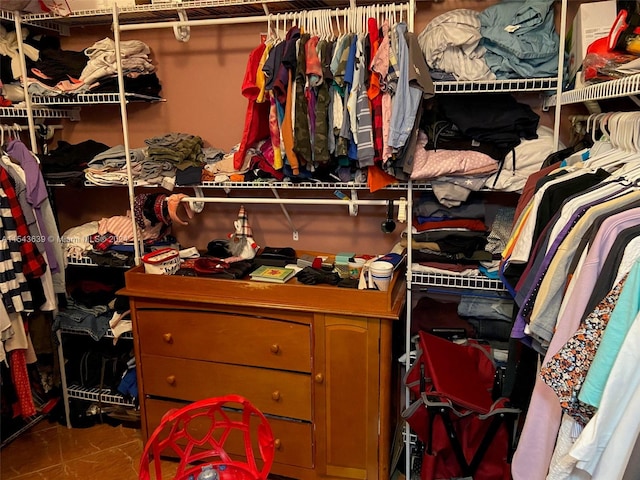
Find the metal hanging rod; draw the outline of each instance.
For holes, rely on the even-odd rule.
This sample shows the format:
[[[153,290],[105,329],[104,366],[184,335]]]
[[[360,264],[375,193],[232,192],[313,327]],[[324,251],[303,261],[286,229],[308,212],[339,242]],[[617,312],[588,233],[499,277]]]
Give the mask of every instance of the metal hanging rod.
[[[212,203],[235,203],[260,204],[315,205],[336,205],[340,206],[357,205],[380,206],[386,206],[389,200],[385,200],[341,199],[309,199],[267,198],[242,197],[183,197],[180,202],[193,203],[199,202]]]
[[[29,131],[29,126],[27,125],[9,124],[2,123],[1,125],[0,123],[0,128],[7,129],[12,129],[20,131]],[[49,129],[54,130],[64,129],[63,125],[58,124],[54,125],[43,125]],[[36,124],[36,127],[38,127],[38,124]]]
[[[288,12],[265,15],[260,15],[240,17],[204,19],[196,20],[184,20],[118,25],[119,31],[125,31],[144,30],[166,28],[175,28],[189,26],[201,26],[218,25],[239,24],[260,23],[272,21],[276,17],[286,21],[296,20],[300,18],[300,12]],[[346,17],[361,9],[366,12],[368,6],[359,6],[354,8],[328,9],[313,10],[306,13],[311,16],[317,12],[330,11],[332,16],[337,16]],[[410,3],[398,5],[397,4],[381,5],[379,7],[381,13],[405,12],[410,9]],[[114,16],[118,13],[117,7],[114,3]]]

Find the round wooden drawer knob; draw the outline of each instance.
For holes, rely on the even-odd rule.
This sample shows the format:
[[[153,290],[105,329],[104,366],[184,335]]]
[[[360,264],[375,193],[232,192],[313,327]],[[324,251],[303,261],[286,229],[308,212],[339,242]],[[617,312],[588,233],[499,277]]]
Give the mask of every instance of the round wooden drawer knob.
[[[315,377],[315,382],[321,384],[319,383],[323,383],[324,379],[324,377],[322,373],[317,373]]]
[[[272,399],[275,401],[279,401],[280,399],[280,392],[278,391],[274,391],[272,394]]]
[[[270,351],[274,354],[278,354],[280,352],[280,348],[278,344],[273,344],[272,346],[271,344]]]
[[[176,381],[176,379],[175,375],[170,375],[166,377],[167,384],[174,385]]]
[[[281,444],[281,440],[279,439],[275,439],[274,441],[274,445],[275,449],[280,450],[282,445]]]
[[[173,338],[171,333],[166,333],[162,335],[163,339],[166,343],[171,344],[173,343]]]

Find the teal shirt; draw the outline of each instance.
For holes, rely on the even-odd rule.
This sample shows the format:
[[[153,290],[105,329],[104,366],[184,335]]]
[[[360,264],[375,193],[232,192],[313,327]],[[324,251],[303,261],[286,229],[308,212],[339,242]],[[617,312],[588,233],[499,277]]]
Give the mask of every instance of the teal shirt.
[[[624,340],[640,309],[640,260],[637,260],[631,269],[628,277],[602,336],[601,342],[590,367],[578,397],[580,401],[598,408],[600,403],[605,386],[618,353]]]

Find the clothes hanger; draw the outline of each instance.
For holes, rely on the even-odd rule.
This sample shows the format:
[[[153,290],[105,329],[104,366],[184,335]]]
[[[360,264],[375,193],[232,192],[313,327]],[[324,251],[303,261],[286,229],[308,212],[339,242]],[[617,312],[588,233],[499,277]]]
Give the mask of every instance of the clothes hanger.
[[[321,35],[320,40],[328,41],[329,39],[328,32],[329,32],[327,24],[327,14],[326,10],[323,10],[319,15],[319,24],[321,32]]]
[[[325,40],[329,42],[334,40],[333,36],[333,32],[332,19],[330,11],[326,10],[324,12],[324,20],[325,24],[326,32]]]
[[[15,124],[13,125],[9,125],[8,128],[9,137],[9,141],[15,141],[17,138],[16,129]]]
[[[305,32],[308,34],[312,34],[310,23],[310,13],[306,10],[302,12],[303,19],[305,27]]]
[[[624,112],[619,117],[622,128],[620,133],[620,137],[619,141],[623,144],[625,149],[629,151],[639,151],[636,147],[637,128],[638,126],[638,119],[640,119],[640,114],[637,112]]]
[[[372,6],[368,5],[365,9],[364,21],[363,26],[365,36],[366,35],[368,35],[368,25],[369,19],[373,17],[372,10]]]
[[[622,112],[615,114],[612,119],[615,124],[615,133],[612,128],[612,134],[614,138],[612,142],[620,148],[626,151],[634,151],[633,140],[632,133],[630,129],[634,115],[629,112]]]
[[[601,154],[591,157],[585,161],[583,166],[591,169],[595,171],[596,169],[600,168],[608,171],[628,162],[629,158],[633,155],[632,152],[626,152],[620,149],[612,148],[612,149]]]
[[[609,128],[609,123],[613,113],[609,112],[608,112],[604,114],[600,121],[600,128],[603,133],[603,135],[611,141],[611,134]]]
[[[611,144],[609,140],[602,135],[600,139],[596,139],[596,133],[599,127],[599,120],[605,114],[599,113],[595,114],[591,114],[588,118],[586,122],[586,129],[585,127],[586,134],[591,133],[592,146],[589,150],[591,157],[596,156],[607,151],[611,149]]]
[[[275,37],[276,43],[280,41],[281,41],[280,32],[280,22],[281,16],[278,12],[278,14],[276,14],[275,23]]]
[[[270,13],[268,14],[267,15],[267,40],[268,40],[272,39],[273,35],[272,22],[272,14]]]
[[[614,174],[615,176],[628,184],[632,185],[637,188],[640,184],[640,153],[635,152],[629,154],[628,161],[620,168],[612,173],[612,177]]]
[[[349,6],[349,10],[345,9],[343,19],[343,24],[345,35],[351,32],[348,24],[349,18],[349,11],[351,10]]]
[[[316,32],[316,36],[318,36],[319,41],[326,39],[326,25],[325,20],[326,16],[324,11],[320,11],[315,13]]]

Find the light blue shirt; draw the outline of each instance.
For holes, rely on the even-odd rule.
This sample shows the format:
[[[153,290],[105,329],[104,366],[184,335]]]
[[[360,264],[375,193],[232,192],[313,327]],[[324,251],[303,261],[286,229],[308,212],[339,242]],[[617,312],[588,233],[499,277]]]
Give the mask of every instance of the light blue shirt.
[[[406,23],[398,23],[396,27],[398,42],[398,64],[399,74],[397,88],[392,100],[392,108],[390,120],[390,125],[388,141],[388,145],[396,149],[401,149],[405,144],[412,133],[418,108],[423,96],[423,91],[419,88],[411,86],[409,82],[409,49],[405,37],[407,31],[407,27]]]
[[[504,0],[499,3],[486,8],[479,16],[481,24],[480,31],[483,38],[481,45],[486,48],[485,61],[498,78],[523,78],[557,76],[557,69],[559,46],[559,37],[555,30],[553,0],[522,1],[518,0]]]

